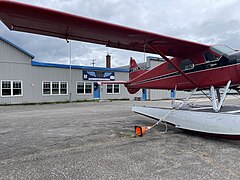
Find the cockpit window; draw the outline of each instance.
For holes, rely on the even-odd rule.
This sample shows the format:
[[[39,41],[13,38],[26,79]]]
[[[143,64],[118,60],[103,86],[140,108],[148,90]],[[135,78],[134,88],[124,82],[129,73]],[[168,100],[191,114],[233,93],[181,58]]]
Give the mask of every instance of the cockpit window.
[[[228,55],[232,53],[238,51],[225,45],[213,45],[215,46],[211,46],[210,49],[214,52],[220,55],[225,55],[223,54]]]
[[[185,70],[189,70],[194,68],[194,65],[190,59],[183,59],[180,63],[179,68],[184,71]]]
[[[218,57],[208,51],[204,52],[203,54],[206,62],[217,61],[218,59]]]
[[[189,70],[194,68],[194,65],[190,59],[185,59],[181,60],[181,61],[178,67],[182,70],[184,71],[185,70]],[[168,64],[167,69],[170,70],[175,69],[172,64]]]

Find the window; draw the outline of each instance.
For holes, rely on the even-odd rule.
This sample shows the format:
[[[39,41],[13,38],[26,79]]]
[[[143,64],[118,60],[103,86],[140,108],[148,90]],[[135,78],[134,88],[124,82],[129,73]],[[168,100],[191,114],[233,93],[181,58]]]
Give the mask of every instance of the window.
[[[184,71],[185,70],[189,70],[194,68],[194,65],[190,59],[183,59],[180,63],[179,68]]]
[[[66,95],[67,93],[67,82],[60,82],[60,94]]]
[[[119,94],[120,92],[120,85],[118,84],[107,84],[107,94]]]
[[[48,95],[49,94],[50,96],[51,92],[51,82],[43,82],[43,93],[44,95]]]
[[[22,94],[22,83],[19,81],[13,81],[13,96],[17,96]]]
[[[68,84],[67,82],[55,81],[54,82],[48,81],[44,81],[42,84],[42,91],[43,95],[67,95],[68,93]]]
[[[238,50],[233,49],[230,47],[223,45],[213,45],[215,46],[211,46],[210,49],[214,52],[218,54],[223,55],[224,54],[229,55],[237,51]]]
[[[92,94],[93,88],[93,83],[89,82],[77,82],[77,86],[76,84],[77,90],[77,94]]]
[[[2,81],[2,96],[11,96],[11,81]]]
[[[120,84],[114,84],[114,93],[119,93],[120,92],[119,85]]]
[[[12,80],[10,81],[5,80],[1,81],[1,96],[22,96],[22,81],[18,81]]]
[[[182,70],[184,71],[185,70],[189,70],[194,68],[194,65],[190,59],[182,59],[178,67]],[[172,64],[168,63],[167,68],[168,70],[172,70],[175,69],[176,70]]]
[[[92,92],[92,83],[85,83],[85,93],[87,94],[91,94]]]
[[[52,94],[59,94],[59,82],[52,82]]]
[[[216,61],[219,60],[218,57],[211,53],[207,51],[203,53],[204,57],[206,62]]]
[[[108,83],[107,88],[107,94],[113,93],[113,85],[109,85]]]
[[[77,94],[84,94],[84,82],[77,82]]]

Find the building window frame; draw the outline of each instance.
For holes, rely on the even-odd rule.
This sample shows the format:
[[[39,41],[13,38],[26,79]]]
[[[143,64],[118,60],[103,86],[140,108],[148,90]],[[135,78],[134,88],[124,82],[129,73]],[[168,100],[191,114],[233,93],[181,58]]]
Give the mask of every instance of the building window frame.
[[[106,94],[120,94],[120,84],[106,84]],[[111,87],[111,92],[108,92],[108,87]],[[118,91],[115,91],[115,86],[119,87],[118,88],[117,87]]]
[[[42,81],[42,95],[44,96],[51,95],[51,81]],[[45,93],[45,91],[48,92],[50,93]]]
[[[68,95],[68,82],[66,81],[42,81],[42,96],[61,96]],[[44,91],[44,89],[49,89],[49,94],[45,94]],[[44,88],[45,83],[46,84],[50,84],[50,88]],[[66,84],[66,88],[61,88],[63,87],[60,85],[64,84],[62,83]],[[61,93],[64,91],[62,91],[63,89],[67,92],[65,93]],[[53,90],[56,90],[57,93],[53,93]],[[56,87],[53,86],[57,85],[56,86]]]
[[[23,81],[21,80],[1,80],[1,97],[22,97],[23,95]],[[3,82],[10,82],[10,88],[3,88]],[[3,89],[8,89],[10,90],[10,94],[8,95],[3,95]],[[20,90],[21,93],[19,94],[14,94],[14,90]],[[14,87],[14,83],[20,83],[20,88],[18,87]]]
[[[93,93],[93,82],[79,81],[77,81],[76,84],[76,94],[79,95],[92,95]],[[78,93],[78,87],[79,83],[83,83],[83,93]],[[87,85],[91,85],[91,93],[86,92],[86,87]]]
[[[68,82],[66,81],[60,81],[59,86],[59,91],[60,95],[68,95]],[[63,84],[67,85],[65,86],[67,87],[62,87]],[[62,93],[64,91],[67,93]]]

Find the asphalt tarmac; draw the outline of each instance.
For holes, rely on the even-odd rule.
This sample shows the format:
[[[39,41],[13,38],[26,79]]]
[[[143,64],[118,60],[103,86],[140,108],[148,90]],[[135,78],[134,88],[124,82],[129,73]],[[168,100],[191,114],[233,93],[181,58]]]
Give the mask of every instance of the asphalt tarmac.
[[[142,102],[122,101],[114,101],[112,102],[87,102],[62,104],[32,105],[0,106],[0,179],[105,179],[175,179],[232,179],[240,179],[240,141],[233,141],[195,136],[195,135],[188,134],[169,126],[167,132],[163,133],[165,130],[165,125],[161,124],[141,138],[134,135],[134,125],[152,125],[155,121],[131,112],[131,108],[133,104],[141,104],[169,106],[169,101]]]

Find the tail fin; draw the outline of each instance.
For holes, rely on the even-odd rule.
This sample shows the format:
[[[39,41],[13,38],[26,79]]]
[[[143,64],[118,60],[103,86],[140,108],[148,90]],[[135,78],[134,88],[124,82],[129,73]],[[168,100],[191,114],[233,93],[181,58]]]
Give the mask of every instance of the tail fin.
[[[137,64],[135,60],[132,58],[130,59],[129,74],[129,81],[133,80],[137,77],[144,73],[145,72],[147,71],[145,70],[140,69],[140,68]],[[141,89],[137,88],[127,87],[128,91],[130,94],[134,94],[138,92]]]
[[[130,60],[129,75],[129,79],[130,81],[142,74],[144,72],[146,71],[140,69],[140,68],[137,64],[135,60],[132,58]]]

